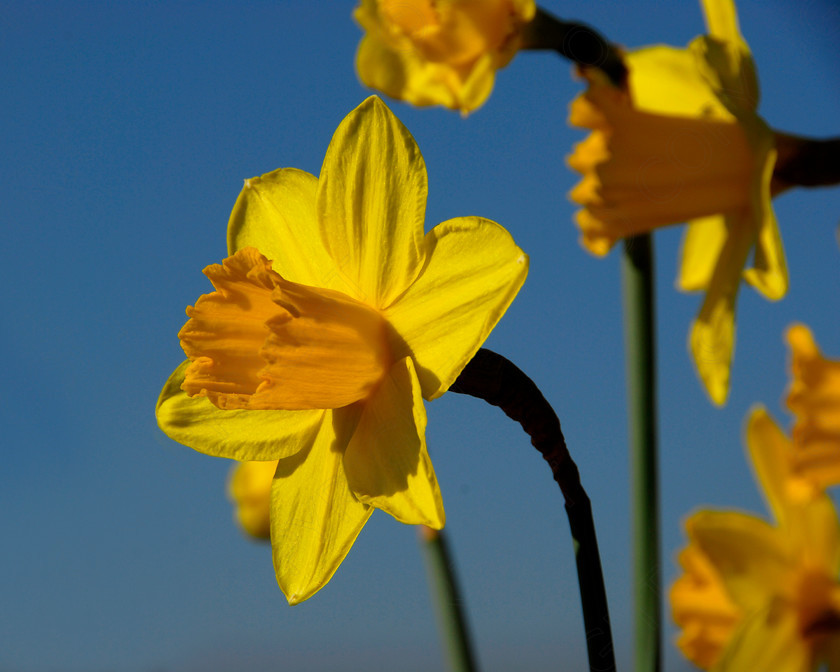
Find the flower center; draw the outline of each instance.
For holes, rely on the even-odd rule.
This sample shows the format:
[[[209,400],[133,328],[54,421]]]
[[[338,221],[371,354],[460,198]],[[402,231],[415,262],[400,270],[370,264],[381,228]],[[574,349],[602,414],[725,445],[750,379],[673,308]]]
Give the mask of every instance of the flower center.
[[[386,339],[386,322],[378,311],[339,292],[292,283],[271,270],[271,263],[254,248],[244,248],[222,263],[204,269],[217,291],[201,297],[187,312],[190,318],[179,334],[184,351],[192,362],[181,388],[190,396],[205,396],[217,407],[225,409],[282,409],[293,410],[341,407],[370,396],[393,361]]]
[[[840,587],[825,572],[807,572],[801,579],[800,588],[799,618],[801,631],[805,638],[817,644],[829,636],[840,634]]]

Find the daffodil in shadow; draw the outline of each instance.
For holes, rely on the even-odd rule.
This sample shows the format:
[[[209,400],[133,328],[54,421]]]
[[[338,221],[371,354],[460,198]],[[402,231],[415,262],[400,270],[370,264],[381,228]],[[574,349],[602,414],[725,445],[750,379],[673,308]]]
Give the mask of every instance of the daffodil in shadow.
[[[819,489],[840,484],[840,361],[826,358],[820,351],[811,332],[805,325],[796,324],[787,329],[786,338],[791,350],[791,381],[786,399],[787,406],[794,416],[792,434],[795,450],[797,469],[803,479]]]
[[[417,106],[442,105],[468,114],[483,104],[492,91],[496,71],[509,63],[521,45],[522,29],[536,14],[535,0],[413,0],[362,0],[353,15],[366,32],[358,48],[356,63],[359,77],[365,85]]]
[[[170,437],[203,453],[245,461],[277,460],[270,496],[270,524],[274,564],[279,585],[291,604],[305,600],[326,584],[349,550],[375,507],[404,523],[440,528],[445,524],[442,498],[425,442],[426,416],[423,401],[442,396],[473,356],[516,295],[527,274],[527,257],[499,224],[474,216],[449,220],[423,235],[427,180],[424,162],[413,137],[380,100],[372,96],[343,120],[330,143],[319,177],[289,167],[247,181],[231,215],[228,231],[229,258],[204,270],[216,290],[197,299],[179,336],[188,359],[172,375],[161,393],[156,412],[159,425]]]
[[[774,519],[773,523],[745,513],[726,511],[698,511],[685,521],[689,544],[679,557],[684,572],[671,588],[670,598],[674,619],[682,630],[677,644],[686,656],[701,668],[725,672],[742,672],[746,670],[773,670],[779,672],[811,672],[824,663],[833,672],[840,670],[840,529],[833,501],[822,491],[797,487],[798,475],[791,470],[795,463],[794,446],[763,408],[753,409],[747,425],[747,443],[755,472]]]
[[[756,113],[759,95],[756,72],[748,46],[740,34],[733,0],[702,0],[709,34],[696,38],[685,50],[659,45],[625,53],[629,73],[627,91],[615,89],[597,69],[586,69],[587,91],[571,103],[570,124],[593,130],[576,148],[567,163],[584,177],[569,196],[584,207],[575,214],[584,247],[595,255],[605,255],[617,240],[686,221],[688,225],[682,247],[678,287],[685,291],[705,291],[705,299],[690,332],[689,346],[699,375],[712,401],[723,405],[729,393],[731,363],[735,341],[735,305],[742,277],[769,300],[781,299],[787,291],[788,278],[781,239],[771,204],[771,181],[776,155],[773,132]],[[752,267],[746,268],[752,253]]]

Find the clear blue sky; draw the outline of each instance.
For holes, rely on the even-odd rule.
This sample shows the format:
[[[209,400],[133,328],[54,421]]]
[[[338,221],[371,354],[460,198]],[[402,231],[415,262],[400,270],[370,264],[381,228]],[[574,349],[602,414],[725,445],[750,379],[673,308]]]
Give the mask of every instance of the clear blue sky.
[[[176,336],[187,306],[210,287],[200,269],[225,257],[225,225],[243,179],[287,165],[317,173],[330,138],[341,119],[368,95],[354,77],[353,58],[360,33],[350,18],[351,3],[278,0],[271,2],[13,2],[0,10],[0,214],[3,236],[0,348],[2,354],[0,509],[0,669],[9,672],[235,672],[239,670],[430,670],[444,667],[414,529],[375,514],[330,584],[310,601],[290,609],[275,584],[268,547],[246,541],[234,526],[223,489],[229,465],[169,441],[156,427],[153,410],[159,389],[182,357]],[[500,75],[489,103],[466,120],[449,111],[388,104],[414,134],[426,158],[430,187],[426,229],[453,216],[482,215],[502,223],[532,259],[529,280],[487,344],[531,374],[557,411],[595,507],[620,663],[629,670],[631,623],[624,366],[617,254],[596,260],[579,247],[566,194],[576,181],[563,159],[582,134],[566,126],[566,107],[579,88],[567,63],[548,53],[523,53]],[[487,671],[580,669],[585,656],[573,559],[561,496],[524,434],[497,410],[453,393],[428,405],[428,442],[445,498],[448,524],[481,661]],[[806,321],[827,353],[840,357],[840,255],[835,236],[840,216],[840,190],[786,193],[775,202],[791,271],[791,292],[779,305],[742,290],[731,399],[723,411],[710,405],[697,382],[686,349],[687,332],[700,298],[673,290],[680,229],[656,234],[662,485],[663,574],[672,581],[682,516],[700,504],[763,510],[742,451],[742,423],[749,407],[759,401],[787,425],[781,402],[787,378],[783,330],[792,321]],[[741,0],[741,27],[754,52],[762,84],[761,111],[772,126],[806,135],[840,134],[840,11],[831,0]],[[704,29],[698,2],[571,0],[543,3],[555,14],[587,21],[623,45],[684,44]],[[668,669],[683,669],[669,642]]]

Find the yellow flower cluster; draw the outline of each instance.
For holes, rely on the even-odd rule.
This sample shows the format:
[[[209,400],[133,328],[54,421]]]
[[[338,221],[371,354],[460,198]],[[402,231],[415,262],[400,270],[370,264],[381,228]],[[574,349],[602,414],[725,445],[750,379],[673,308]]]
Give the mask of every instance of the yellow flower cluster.
[[[739,672],[750,669],[784,672],[811,672],[826,663],[829,670],[840,670],[840,525],[834,505],[824,488],[840,483],[840,361],[826,360],[819,352],[808,328],[798,324],[788,329],[787,338],[792,350],[792,381],[786,401],[795,417],[791,441],[762,408],[753,409],[748,421],[746,439],[755,473],[774,518],[772,524],[753,516],[737,512],[699,511],[685,521],[689,544],[678,556],[684,574],[673,584],[670,595],[673,616],[681,631],[677,645],[698,667],[723,672]]]

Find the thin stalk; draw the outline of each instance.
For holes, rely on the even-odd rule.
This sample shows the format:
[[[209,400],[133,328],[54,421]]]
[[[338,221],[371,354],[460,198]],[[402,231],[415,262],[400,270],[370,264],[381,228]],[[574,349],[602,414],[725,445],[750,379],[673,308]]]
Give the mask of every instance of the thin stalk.
[[[447,659],[452,672],[472,672],[477,669],[467,622],[453,564],[444,532],[424,526],[418,526],[418,538],[423,550],[440,631],[445,642]]]
[[[622,258],[622,271],[624,298],[627,382],[633,515],[634,565],[634,607],[636,672],[658,672],[661,668],[661,609],[660,605],[659,532],[656,399],[655,322],[652,242],[648,234],[625,240]]]
[[[568,451],[558,418],[533,381],[507,359],[489,350],[480,349],[451,386],[450,391],[466,394],[480,398],[502,410],[512,419],[518,422],[530,437],[532,444],[548,463],[565,499],[565,507],[569,521],[577,567],[590,672],[615,672],[615,664],[607,600],[590,501],[581,483],[578,470]]]

